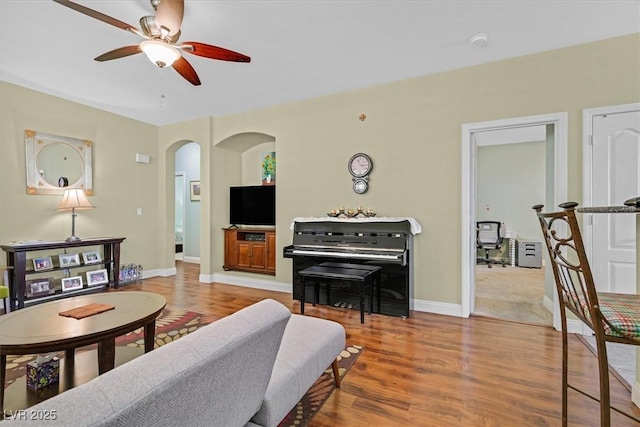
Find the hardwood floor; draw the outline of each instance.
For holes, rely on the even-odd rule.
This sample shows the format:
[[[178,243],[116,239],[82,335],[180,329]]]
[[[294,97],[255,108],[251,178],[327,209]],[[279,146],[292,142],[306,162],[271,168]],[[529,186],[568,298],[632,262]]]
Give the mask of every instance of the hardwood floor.
[[[343,324],[347,331],[347,343],[365,346],[364,352],[342,382],[342,388],[334,392],[311,423],[312,427],[333,426],[561,426],[561,335],[552,328],[484,318],[463,318],[416,312],[407,319],[378,315],[367,316],[363,325],[359,324],[359,311],[322,306],[306,305],[304,314],[333,320]],[[299,313],[299,303],[292,301],[290,294],[221,284],[203,284],[198,282],[199,265],[178,263],[178,273],[175,277],[146,279],[138,284],[128,285],[121,290],[142,290],[164,294],[169,304],[209,315],[215,320],[265,298],[271,298],[281,302],[295,313]],[[574,336],[570,337],[570,382],[588,387],[592,393],[597,394],[598,381],[596,359],[583,343]],[[597,426],[599,422],[599,404],[571,390],[569,394],[569,426]],[[611,380],[612,403],[619,408],[640,417],[640,411],[631,403],[630,394],[612,375]],[[639,426],[636,422],[612,411],[612,426]]]

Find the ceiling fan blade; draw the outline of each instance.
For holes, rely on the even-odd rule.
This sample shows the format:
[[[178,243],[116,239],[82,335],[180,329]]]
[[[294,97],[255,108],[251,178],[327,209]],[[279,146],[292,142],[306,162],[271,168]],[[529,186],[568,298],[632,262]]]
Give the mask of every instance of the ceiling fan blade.
[[[185,42],[179,47],[184,50],[195,55],[213,59],[237,62],[250,62],[251,58],[243,54],[219,47],[202,43],[189,41],[191,42]]]
[[[189,62],[183,57],[178,58],[172,65],[173,67],[178,73],[195,86],[197,86],[201,84],[200,80],[196,72]]]
[[[127,46],[119,48],[113,50],[103,54],[93,59],[101,62],[120,58],[136,54],[142,52],[138,44],[131,46]]]
[[[52,0],[60,4],[70,8],[76,11],[84,14],[93,18],[127,31],[131,32],[138,35],[144,36],[138,29],[126,23],[94,10],[73,2],[66,0]]]
[[[174,35],[179,31],[182,23],[184,12],[184,0],[161,0],[156,10],[155,18],[158,29],[165,26],[169,31],[169,35]]]

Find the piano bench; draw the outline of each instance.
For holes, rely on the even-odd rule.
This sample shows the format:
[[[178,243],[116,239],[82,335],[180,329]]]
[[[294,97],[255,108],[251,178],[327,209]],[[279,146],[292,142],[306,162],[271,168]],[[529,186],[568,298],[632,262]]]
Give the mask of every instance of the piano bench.
[[[369,314],[371,314],[373,303],[373,284],[374,278],[377,278],[381,269],[379,266],[355,264],[326,262],[321,264],[310,267],[298,272],[302,277],[302,286],[300,302],[301,308],[299,313],[304,314],[305,294],[306,284],[307,280],[314,282],[314,292],[313,305],[315,306],[320,282],[339,281],[355,282],[358,284],[360,308],[360,323],[364,323],[365,295],[365,290],[368,289],[369,301]]]

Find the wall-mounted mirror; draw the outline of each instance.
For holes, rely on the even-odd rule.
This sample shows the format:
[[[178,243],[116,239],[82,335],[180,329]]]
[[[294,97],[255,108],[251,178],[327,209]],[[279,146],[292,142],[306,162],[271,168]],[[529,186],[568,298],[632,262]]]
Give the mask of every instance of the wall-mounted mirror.
[[[66,188],[83,188],[87,195],[92,195],[92,141],[56,136],[30,130],[25,130],[27,185],[27,194],[63,194]]]

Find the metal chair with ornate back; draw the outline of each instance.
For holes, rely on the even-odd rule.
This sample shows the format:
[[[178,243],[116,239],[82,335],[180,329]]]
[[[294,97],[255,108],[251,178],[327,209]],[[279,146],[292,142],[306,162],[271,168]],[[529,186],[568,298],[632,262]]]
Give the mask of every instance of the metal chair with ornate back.
[[[570,388],[590,398],[600,402],[601,426],[610,426],[610,408],[640,423],[640,420],[610,405],[609,372],[606,342],[611,342],[634,345],[640,345],[640,295],[620,294],[597,292],[575,214],[575,208],[578,204],[574,202],[559,204],[563,211],[551,213],[542,213],[543,204],[532,207],[537,213],[549,254],[559,300],[562,329],[562,425],[567,427],[568,417],[568,389]],[[591,329],[595,335],[599,374],[600,394],[599,398],[573,386],[568,381],[568,352],[567,309],[575,315]]]

